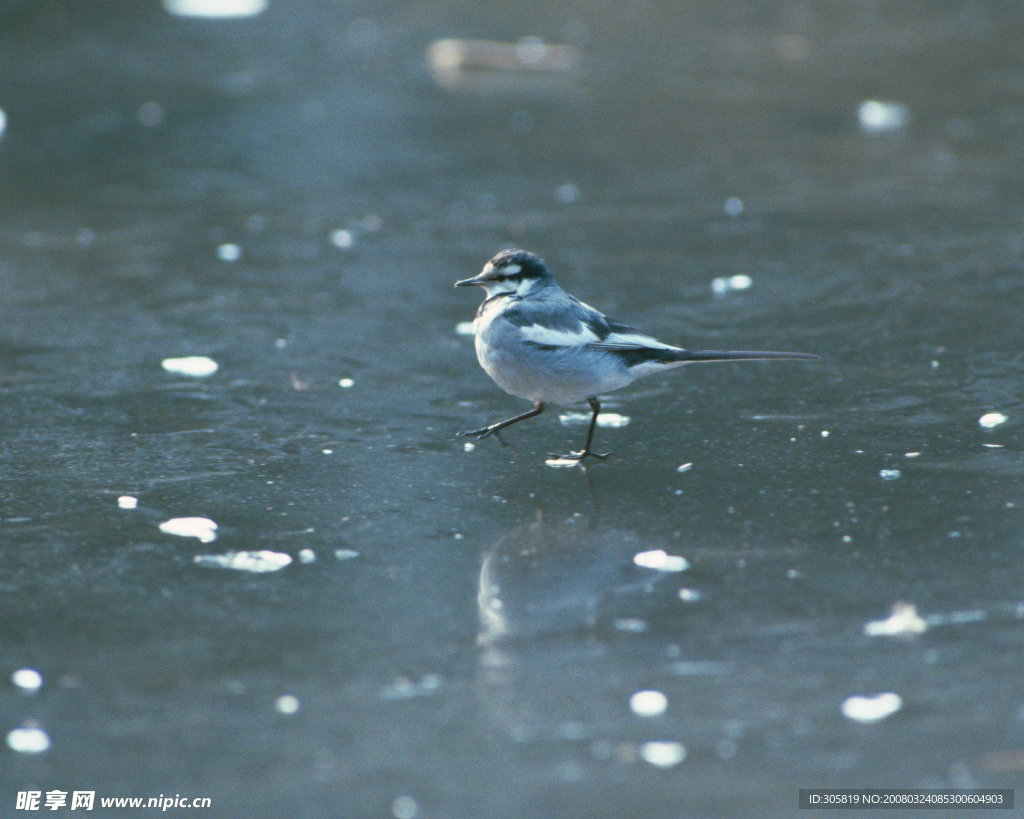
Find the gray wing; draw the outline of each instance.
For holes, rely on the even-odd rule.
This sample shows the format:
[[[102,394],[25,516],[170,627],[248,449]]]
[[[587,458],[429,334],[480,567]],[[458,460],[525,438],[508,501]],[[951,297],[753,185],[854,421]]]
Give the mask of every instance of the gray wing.
[[[504,311],[503,318],[517,327],[526,343],[551,351],[562,349],[584,349],[608,354],[627,367],[646,362],[660,360],[678,348],[663,343],[627,325],[605,316],[592,307],[567,294],[561,293],[556,297],[518,301]]]

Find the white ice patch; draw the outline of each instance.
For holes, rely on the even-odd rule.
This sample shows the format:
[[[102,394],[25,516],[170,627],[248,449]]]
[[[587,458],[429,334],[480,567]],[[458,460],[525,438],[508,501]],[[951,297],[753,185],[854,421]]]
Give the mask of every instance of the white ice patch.
[[[400,700],[431,695],[440,690],[443,680],[440,674],[428,673],[423,676],[418,683],[406,677],[399,677],[393,682],[381,688],[378,692],[378,698],[382,700]]]
[[[713,293],[720,296],[726,294],[731,291],[739,291],[749,289],[752,285],[752,278],[744,274],[737,274],[729,277],[720,277],[713,279],[710,286]]]
[[[232,243],[225,243],[218,246],[217,251],[217,256],[221,261],[230,262],[238,261],[241,257],[242,251],[239,245]]]
[[[267,0],[163,0],[163,4],[166,11],[174,16],[206,18],[239,18],[259,15],[267,8]]]
[[[580,460],[576,458],[549,458],[545,460],[545,465],[555,468],[566,468],[580,465]]]
[[[220,555],[197,555],[192,558],[195,565],[205,568],[219,568],[256,573],[262,573],[278,571],[292,563],[292,559],[289,555],[266,550],[248,551],[230,552]]]
[[[886,620],[870,621],[863,626],[863,633],[867,636],[888,636],[901,637],[924,633],[928,627],[927,622],[918,614],[915,605],[902,602],[897,602],[893,607],[890,615]]]
[[[51,747],[51,740],[47,733],[39,726],[31,723],[25,723],[20,727],[9,731],[6,737],[7,744],[14,752],[34,754],[43,753]]]
[[[984,428],[989,429],[1000,425],[1004,423],[1008,420],[1007,416],[998,412],[993,412],[981,416],[978,423]]]
[[[646,762],[659,768],[670,768],[684,761],[686,754],[685,746],[681,743],[676,741],[649,741],[642,744],[639,750],[641,758]]]
[[[416,819],[419,815],[419,805],[413,797],[406,795],[400,795],[393,800],[391,804],[391,811],[394,819]]]
[[[895,132],[901,130],[907,126],[912,118],[908,107],[900,103],[876,100],[865,100],[858,105],[857,115],[860,128],[863,133],[870,135]]]
[[[343,229],[337,229],[332,232],[330,238],[331,244],[338,248],[345,249],[350,248],[354,243],[354,239],[353,235],[349,230]]]
[[[858,696],[852,696],[843,701],[841,705],[841,711],[847,718],[860,723],[869,724],[877,722],[900,710],[902,706],[902,699],[897,693],[885,692],[872,697]]]
[[[642,690],[634,693],[630,699],[630,710],[639,716],[646,717],[653,717],[663,714],[668,706],[668,699],[663,692],[656,690]]]
[[[126,509],[136,509],[138,504],[138,499],[132,496],[125,495],[118,497],[117,501],[119,508]]]
[[[218,368],[218,363],[206,356],[186,356],[188,357],[166,358],[161,362],[163,369],[169,372],[196,377],[205,377],[213,374]]]
[[[723,206],[723,211],[727,216],[734,217],[741,215],[744,209],[744,204],[741,198],[735,196],[731,196],[726,199]]]
[[[972,623],[981,622],[988,618],[987,612],[979,609],[973,610],[964,610],[930,615],[925,619],[929,627],[951,625],[960,625]]]
[[[599,413],[597,420],[597,426],[605,428],[617,428],[627,426],[630,422],[630,417],[615,413]],[[566,412],[559,415],[559,421],[563,426],[589,424],[593,415],[589,413]]]
[[[11,681],[17,688],[26,693],[35,693],[43,686],[43,677],[37,670],[30,668],[21,668],[14,671],[11,675]]]
[[[689,562],[682,556],[667,554],[663,549],[654,549],[634,554],[633,563],[638,566],[664,572],[680,572],[686,570],[689,566]]]
[[[159,530],[165,533],[182,537],[194,537],[205,543],[213,542],[216,538],[217,523],[210,519],[202,517],[184,517],[170,519],[159,524]]]

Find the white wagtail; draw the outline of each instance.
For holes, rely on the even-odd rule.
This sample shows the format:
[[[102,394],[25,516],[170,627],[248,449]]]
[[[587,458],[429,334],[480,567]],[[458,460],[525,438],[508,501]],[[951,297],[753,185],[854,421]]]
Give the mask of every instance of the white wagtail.
[[[456,286],[483,286],[486,296],[477,313],[473,327],[478,360],[485,371],[506,393],[535,402],[532,410],[503,421],[458,435],[484,439],[511,425],[543,413],[546,403],[568,404],[586,399],[593,411],[584,448],[563,458],[579,461],[589,456],[603,460],[609,455],[590,451],[600,407],[597,395],[619,389],[640,378],[692,362],[771,359],[812,360],[818,355],[783,352],[685,350],[662,342],[606,316],[561,289],[543,260],[525,250],[504,250],[491,258],[478,276],[456,282]]]

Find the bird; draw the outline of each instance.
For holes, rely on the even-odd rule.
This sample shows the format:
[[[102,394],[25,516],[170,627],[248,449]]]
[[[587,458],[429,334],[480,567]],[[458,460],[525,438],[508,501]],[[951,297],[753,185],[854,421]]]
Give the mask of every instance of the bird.
[[[461,432],[457,436],[482,440],[494,435],[504,444],[500,431],[542,413],[548,403],[570,404],[585,400],[593,411],[583,449],[558,458],[566,462],[581,462],[588,457],[603,461],[612,453],[597,453],[591,448],[601,406],[598,396],[625,387],[638,379],[690,363],[766,359],[815,360],[817,355],[793,352],[689,350],[662,342],[604,314],[561,289],[546,263],[537,254],[521,249],[504,249],[488,261],[478,275],[455,282],[455,287],[478,286],[486,293],[473,322],[476,355],[482,368],[508,394],[534,402],[533,409],[478,429]]]

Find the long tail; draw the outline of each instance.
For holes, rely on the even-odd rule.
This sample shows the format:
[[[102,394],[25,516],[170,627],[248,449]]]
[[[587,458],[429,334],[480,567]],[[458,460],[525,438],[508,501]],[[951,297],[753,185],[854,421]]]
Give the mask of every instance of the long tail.
[[[785,360],[818,360],[819,356],[812,354],[792,352],[760,351],[725,351],[703,350],[678,350],[667,355],[664,360],[683,363],[692,362],[701,362],[780,359]]]

